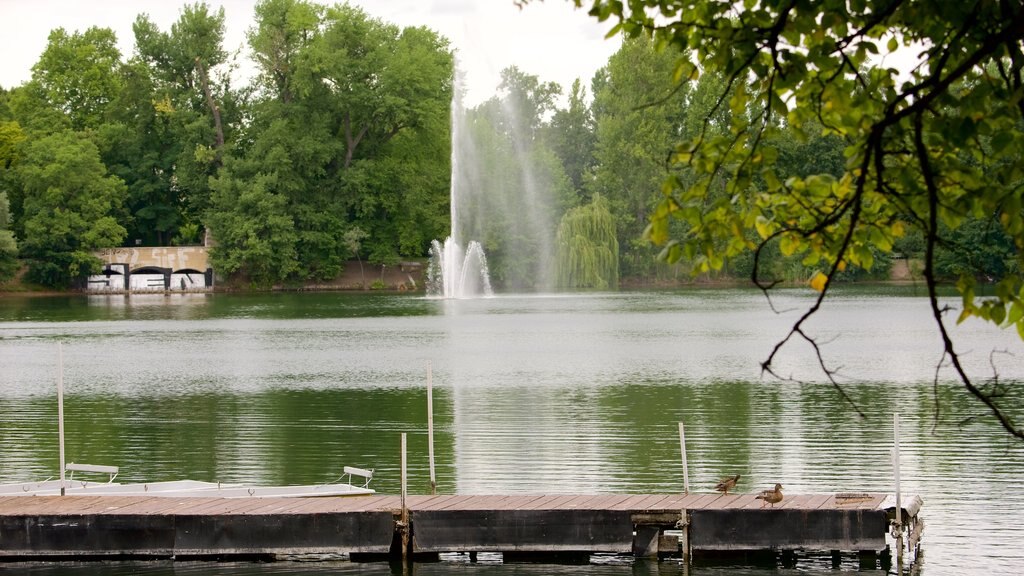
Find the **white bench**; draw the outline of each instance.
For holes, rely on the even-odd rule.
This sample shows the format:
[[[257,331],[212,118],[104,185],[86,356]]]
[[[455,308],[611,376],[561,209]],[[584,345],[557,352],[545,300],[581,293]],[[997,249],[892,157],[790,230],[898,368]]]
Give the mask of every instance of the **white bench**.
[[[373,473],[373,469],[365,469],[348,466],[343,467],[343,475],[348,475],[348,483],[352,485],[352,476],[358,476],[364,478],[364,482],[360,487],[366,488],[372,479]]]
[[[71,476],[67,479],[72,479],[75,472],[102,473],[109,474],[108,483],[111,483],[117,475],[120,467],[115,466],[97,465],[85,464],[67,463],[65,466],[65,471],[71,472]]]

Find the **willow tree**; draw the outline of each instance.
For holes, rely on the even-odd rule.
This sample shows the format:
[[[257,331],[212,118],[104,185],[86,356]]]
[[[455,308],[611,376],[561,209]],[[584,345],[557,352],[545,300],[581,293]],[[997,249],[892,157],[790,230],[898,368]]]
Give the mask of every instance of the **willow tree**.
[[[566,212],[560,222],[556,236],[557,252],[558,286],[564,289],[586,288],[595,289],[614,289],[618,287],[619,273],[619,247],[614,219],[605,200],[596,194],[590,203],[576,207]]]
[[[890,252],[895,241],[910,231],[925,238],[924,275],[936,327],[941,336],[942,366],[949,365],[966,390],[1011,434],[1024,440],[1024,428],[1014,420],[1024,417],[1024,408],[996,377],[994,384],[967,372],[948,325],[973,316],[1016,330],[1024,339],[1024,159],[1019,152],[1024,145],[1024,6],[1020,1],[810,0],[752,1],[712,0],[574,0],[577,7],[588,3],[592,17],[615,22],[612,33],[652,37],[657,45],[679,51],[673,78],[681,84],[714,70],[729,79],[714,108],[736,110],[727,134],[702,133],[678,143],[667,161],[671,167],[647,234],[669,260],[690,259],[698,269],[718,269],[730,256],[752,249],[756,255],[771,242],[820,270],[810,282],[820,295],[762,364],[771,373],[778,352],[791,342],[803,340],[813,347],[824,372],[842,393],[807,324],[821,307],[835,278],[849,265],[871,268],[876,251]],[[995,284],[993,297],[976,298],[976,275],[965,272],[956,285],[963,299],[957,316],[938,300],[937,249],[957,243],[956,231],[974,218],[1010,238],[1016,249],[1016,268]],[[807,130],[812,126],[846,140],[844,174],[780,178],[774,163],[778,155],[769,143],[778,129]],[[774,283],[761,275],[755,259],[752,281],[766,290]],[[707,194],[724,181],[728,194]],[[687,227],[670,227],[672,221],[684,221]],[[758,234],[752,241],[745,231],[753,228]]]

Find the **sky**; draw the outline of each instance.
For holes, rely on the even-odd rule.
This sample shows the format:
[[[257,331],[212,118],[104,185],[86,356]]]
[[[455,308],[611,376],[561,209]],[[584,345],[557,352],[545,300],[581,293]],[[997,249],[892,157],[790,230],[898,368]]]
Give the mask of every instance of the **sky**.
[[[534,1],[521,10],[510,0],[353,0],[350,4],[359,5],[370,15],[400,26],[428,26],[449,39],[456,52],[459,65],[466,75],[468,105],[478,104],[495,93],[502,69],[514,65],[546,82],[558,82],[566,93],[575,79],[580,78],[588,91],[593,74],[619,47],[618,39],[604,39],[611,23],[600,23],[567,0]],[[9,89],[30,80],[32,68],[45,48],[50,31],[61,26],[69,32],[82,31],[91,26],[108,27],[116,33],[121,53],[126,59],[133,51],[132,24],[139,13],[146,13],[161,30],[168,31],[187,2],[176,0],[0,0],[0,86]],[[253,11],[256,0],[207,0],[207,4],[215,8],[223,6],[226,14],[225,50],[240,50],[240,58],[249,59],[244,34],[254,24]]]

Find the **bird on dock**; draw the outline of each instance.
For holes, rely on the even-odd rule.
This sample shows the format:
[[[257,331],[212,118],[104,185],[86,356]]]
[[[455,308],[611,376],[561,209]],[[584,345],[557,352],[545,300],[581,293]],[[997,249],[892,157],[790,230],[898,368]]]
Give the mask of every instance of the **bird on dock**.
[[[722,492],[726,495],[728,495],[729,490],[735,487],[741,476],[738,474],[734,476],[727,476],[722,478],[715,487],[716,491]]]
[[[774,490],[764,490],[754,498],[763,500],[762,509],[765,503],[770,503],[774,508],[774,504],[782,501],[783,497],[782,488],[782,484],[776,483]]]

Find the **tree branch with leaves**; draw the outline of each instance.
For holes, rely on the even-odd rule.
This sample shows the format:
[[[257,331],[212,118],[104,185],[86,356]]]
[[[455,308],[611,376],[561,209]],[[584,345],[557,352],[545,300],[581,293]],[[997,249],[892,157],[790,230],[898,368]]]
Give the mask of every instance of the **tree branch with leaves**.
[[[948,361],[962,385],[1011,435],[1024,439],[1024,429],[1017,421],[1024,409],[976,382],[964,367],[950,333],[950,307],[940,302],[935,268],[938,249],[955,244],[954,233],[967,222],[981,220],[1013,242],[1016,263],[995,283],[993,296],[977,297],[978,274],[966,269],[957,284],[961,297],[959,323],[973,316],[1024,334],[1024,161],[1018,153],[1024,143],[1022,92],[1024,6],[1018,1],[952,3],[903,0],[826,0],[771,2],[716,0],[575,0],[578,7],[588,4],[590,16],[615,23],[609,35],[648,36],[662,49],[677,54],[676,81],[685,83],[712,71],[730,80],[716,104],[733,112],[728,134],[701,134],[677,144],[673,151],[662,199],[652,214],[646,237],[665,248],[662,254],[670,261],[688,259],[697,271],[721,268],[727,260],[749,250],[755,253],[753,281],[767,292],[775,279],[762,277],[756,264],[769,242],[819,270],[811,282],[819,297],[763,363],[768,373],[779,350],[796,337],[812,343],[826,376],[843,392],[803,324],[820,309],[836,276],[849,267],[872,268],[876,254],[888,252],[906,234],[920,234],[925,239],[924,272],[933,315],[942,338],[942,362]],[[846,141],[844,173],[779,177],[774,142],[782,129],[810,137],[833,134]],[[724,181],[726,194],[711,194],[713,181]]]

